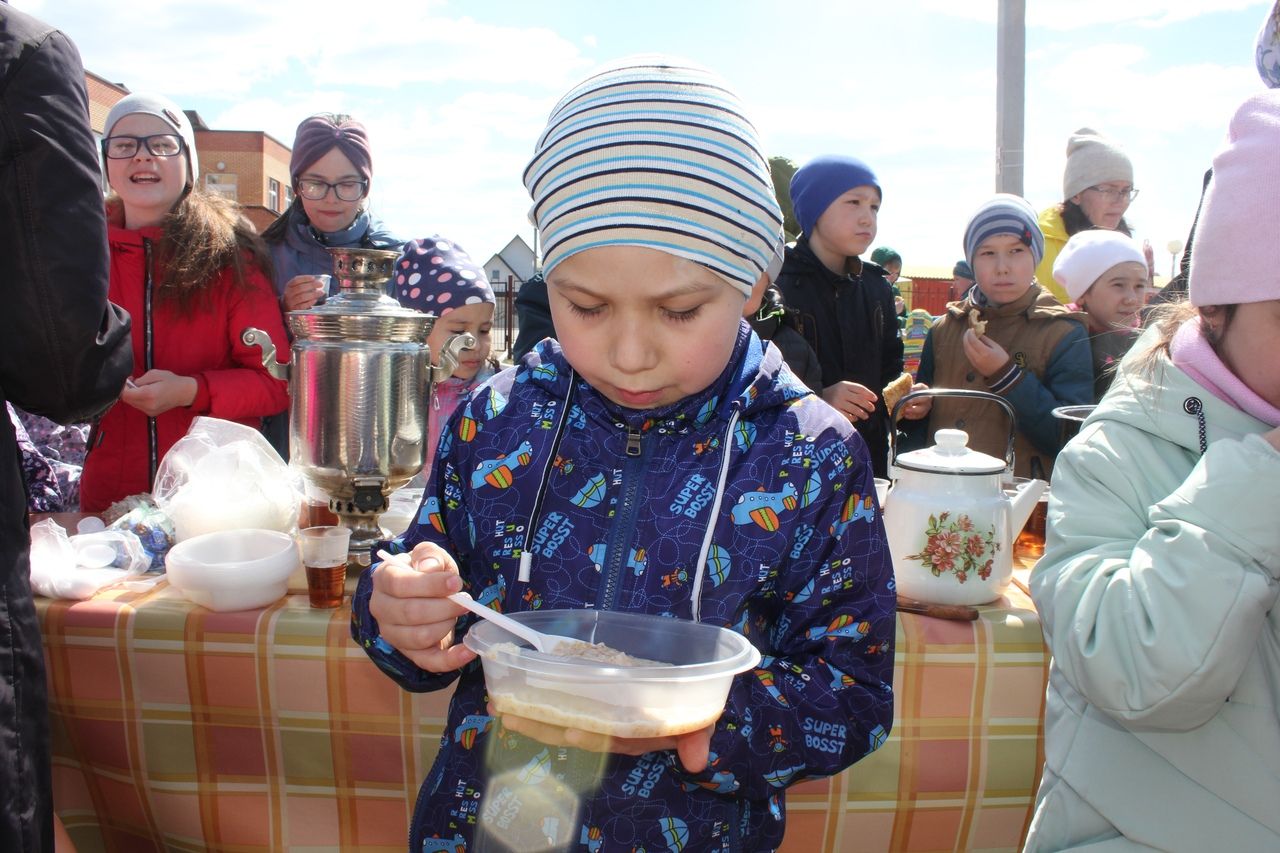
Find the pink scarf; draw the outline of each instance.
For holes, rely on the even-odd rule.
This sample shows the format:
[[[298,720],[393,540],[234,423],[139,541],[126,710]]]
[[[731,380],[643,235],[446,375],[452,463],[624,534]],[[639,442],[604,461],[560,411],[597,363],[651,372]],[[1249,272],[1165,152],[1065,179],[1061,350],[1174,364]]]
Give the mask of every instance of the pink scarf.
[[[1213,349],[1201,328],[1201,318],[1197,315],[1184,323],[1176,332],[1170,346],[1173,364],[1186,373],[1198,384],[1226,403],[1273,427],[1280,426],[1280,410],[1259,396],[1234,374]]]

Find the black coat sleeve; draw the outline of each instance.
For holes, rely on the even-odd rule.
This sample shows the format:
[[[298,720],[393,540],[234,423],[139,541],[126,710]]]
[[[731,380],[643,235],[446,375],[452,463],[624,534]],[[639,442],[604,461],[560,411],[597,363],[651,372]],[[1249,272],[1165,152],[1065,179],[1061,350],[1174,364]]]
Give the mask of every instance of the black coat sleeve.
[[[76,47],[58,31],[47,31],[29,43],[9,38],[0,47],[0,278],[8,296],[6,310],[0,313],[0,341],[4,341],[5,357],[0,362],[0,392],[22,409],[63,422],[87,420],[99,414],[115,400],[132,368],[128,313],[108,302],[109,262],[99,164],[89,121],[83,69]]]
[[[880,361],[882,373],[879,387],[872,389],[878,394],[885,387],[900,376],[903,371],[904,351],[892,290],[886,287],[887,301],[882,297],[883,310],[881,314],[882,328],[880,332],[881,348]]]

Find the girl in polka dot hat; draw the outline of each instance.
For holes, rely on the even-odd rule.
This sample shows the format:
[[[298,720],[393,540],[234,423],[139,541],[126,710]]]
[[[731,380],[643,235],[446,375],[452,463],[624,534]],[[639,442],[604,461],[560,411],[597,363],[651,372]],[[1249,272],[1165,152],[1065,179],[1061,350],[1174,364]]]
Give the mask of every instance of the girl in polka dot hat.
[[[442,431],[459,402],[477,386],[496,372],[497,364],[490,358],[491,330],[496,304],[495,295],[481,269],[457,243],[438,236],[409,241],[397,262],[392,284],[392,293],[403,306],[437,317],[427,340],[434,365],[440,364],[440,355],[449,339],[464,332],[472,334],[477,342],[476,347],[460,352],[458,365],[451,377],[433,386],[429,415],[428,448],[424,469],[417,479],[424,481],[429,475]]]

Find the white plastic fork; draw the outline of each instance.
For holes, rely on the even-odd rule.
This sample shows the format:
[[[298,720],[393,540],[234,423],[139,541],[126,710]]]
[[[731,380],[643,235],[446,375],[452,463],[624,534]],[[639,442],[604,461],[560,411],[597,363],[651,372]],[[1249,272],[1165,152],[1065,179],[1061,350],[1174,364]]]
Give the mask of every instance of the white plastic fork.
[[[461,591],[447,596],[451,600],[475,614],[496,624],[503,629],[529,642],[537,651],[547,654],[563,654],[559,650],[563,644],[582,644],[580,640],[560,635],[542,633],[525,625],[510,617],[477,602],[467,592]],[[376,554],[384,560],[408,568],[413,568],[407,554],[395,555],[381,549]]]

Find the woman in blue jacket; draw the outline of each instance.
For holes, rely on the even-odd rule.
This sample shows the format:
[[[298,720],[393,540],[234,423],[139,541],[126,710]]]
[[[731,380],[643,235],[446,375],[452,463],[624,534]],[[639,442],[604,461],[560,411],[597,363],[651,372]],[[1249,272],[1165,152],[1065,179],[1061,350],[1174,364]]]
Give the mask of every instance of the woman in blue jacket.
[[[363,125],[348,116],[328,113],[309,116],[297,128],[289,167],[294,197],[287,210],[262,233],[271,251],[276,288],[285,311],[308,309],[326,295],[318,275],[332,274],[333,264],[328,247],[356,247],[400,250],[403,242],[391,236],[366,207],[372,179],[372,161],[368,135]],[[330,290],[336,290],[337,281],[330,281]]]
[[[287,210],[261,234],[271,253],[274,283],[283,312],[305,310],[337,291],[338,280],[317,278],[334,272],[329,247],[350,247],[400,250],[402,242],[390,235],[370,213],[367,206],[372,178],[372,158],[365,126],[346,115],[323,113],[306,118],[297,128],[290,163],[293,198]],[[288,412],[264,419],[262,432],[284,459],[288,459]]]

